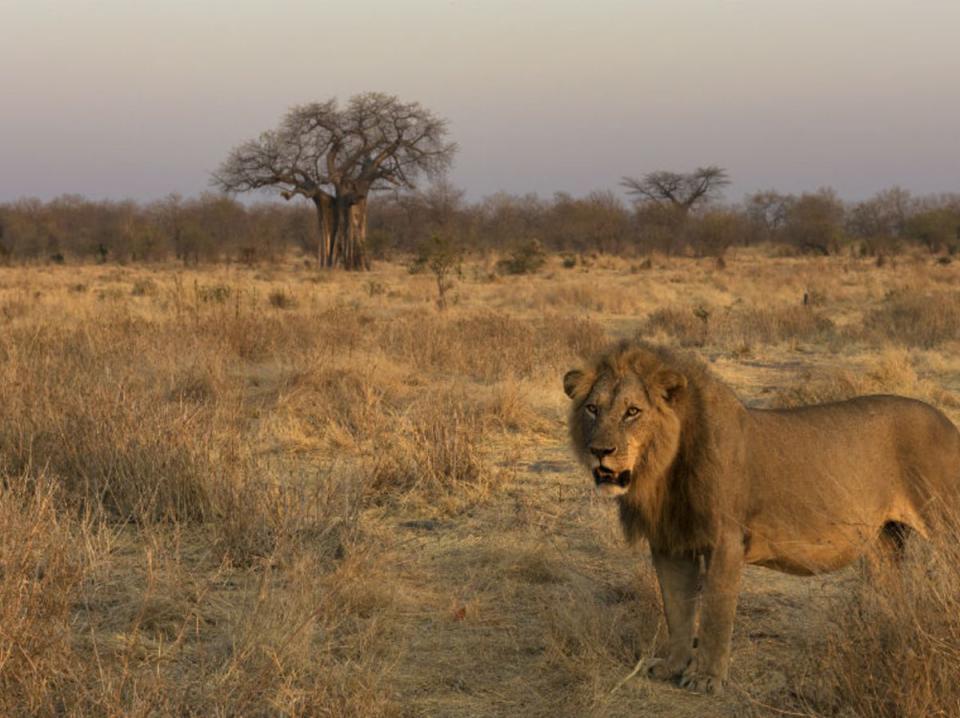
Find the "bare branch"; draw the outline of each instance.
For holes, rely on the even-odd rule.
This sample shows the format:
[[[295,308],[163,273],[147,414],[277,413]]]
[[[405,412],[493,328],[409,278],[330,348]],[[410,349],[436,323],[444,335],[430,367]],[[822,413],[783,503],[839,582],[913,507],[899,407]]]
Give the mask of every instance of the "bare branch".
[[[699,204],[705,203],[719,196],[723,187],[731,184],[726,170],[716,166],[699,167],[693,173],[679,173],[667,171],[657,171],[649,173],[639,179],[632,177],[622,177],[621,185],[630,193],[639,199],[669,204],[686,213]]]

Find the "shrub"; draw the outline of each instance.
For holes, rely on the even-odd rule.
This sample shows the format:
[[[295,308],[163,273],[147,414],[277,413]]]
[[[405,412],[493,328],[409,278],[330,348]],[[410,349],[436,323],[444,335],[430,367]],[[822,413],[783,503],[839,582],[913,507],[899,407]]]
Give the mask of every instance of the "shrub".
[[[387,291],[387,288],[385,284],[381,282],[373,280],[368,280],[365,285],[368,296],[372,298],[375,297],[385,295]]]
[[[196,297],[200,302],[211,303],[224,303],[229,299],[232,294],[232,290],[230,286],[221,284],[209,285],[204,285],[194,284]]]
[[[547,255],[542,243],[536,239],[532,239],[517,246],[506,259],[501,260],[497,265],[498,270],[506,274],[527,274],[536,272],[546,263]]]
[[[298,301],[294,296],[283,289],[273,289],[268,296],[268,301],[271,306],[278,309],[290,309],[294,308],[298,305]]]
[[[155,295],[157,292],[157,285],[151,278],[137,280],[134,284],[131,291],[131,295],[138,296]]]

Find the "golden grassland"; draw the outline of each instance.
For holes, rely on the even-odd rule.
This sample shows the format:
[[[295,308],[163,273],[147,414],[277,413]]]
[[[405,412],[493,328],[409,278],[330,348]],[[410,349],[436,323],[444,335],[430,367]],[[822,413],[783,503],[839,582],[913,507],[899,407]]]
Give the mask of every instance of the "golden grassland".
[[[467,263],[446,311],[437,310],[433,279],[388,263],[367,274],[316,273],[299,260],[255,268],[83,266],[0,268],[0,715],[392,716],[843,715],[881,716],[960,715],[960,550],[949,542],[913,546],[903,580],[880,591],[854,570],[808,580],[748,569],[735,632],[731,688],[719,699],[702,698],[628,674],[663,636],[656,588],[644,551],[623,547],[613,506],[597,498],[567,449],[562,373],[613,338],[638,335],[697,352],[752,405],[790,405],[876,391],[922,397],[960,421],[960,264],[940,265],[919,254],[884,264],[846,258],[778,258],[742,249],[719,270],[713,261],[655,257],[650,267],[610,256],[565,267],[557,257],[534,276],[497,277],[493,260]]]

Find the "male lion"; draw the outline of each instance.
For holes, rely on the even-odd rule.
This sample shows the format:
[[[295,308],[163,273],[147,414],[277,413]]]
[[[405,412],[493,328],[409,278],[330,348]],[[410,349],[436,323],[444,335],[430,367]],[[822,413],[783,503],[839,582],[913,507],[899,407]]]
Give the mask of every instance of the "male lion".
[[[618,498],[621,522],[627,539],[648,538],[660,586],[669,635],[664,657],[652,661],[647,673],[660,679],[679,679],[679,685],[699,692],[718,693],[727,675],[733,622],[742,568],[748,562],[803,576],[835,570],[870,552],[897,552],[909,528],[925,536],[960,506],[960,432],[943,414],[923,402],[895,396],[866,396],[834,403],[783,410],[748,409],[698,361],[638,342],[621,342],[584,369],[571,370],[564,377],[564,390],[573,402],[568,424],[578,458],[590,469],[599,492]],[[695,640],[701,560],[704,572],[699,637]]]

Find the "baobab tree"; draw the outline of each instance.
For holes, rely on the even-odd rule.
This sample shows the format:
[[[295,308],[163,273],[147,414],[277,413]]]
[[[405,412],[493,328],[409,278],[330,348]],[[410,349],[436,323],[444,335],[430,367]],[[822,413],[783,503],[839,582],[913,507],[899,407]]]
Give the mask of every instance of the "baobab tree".
[[[641,200],[647,200],[670,206],[685,216],[696,206],[716,198],[724,186],[731,184],[726,170],[716,166],[700,167],[689,173],[680,173],[668,171],[657,171],[646,174],[641,178],[623,177],[621,183],[629,193]]]
[[[320,237],[318,259],[320,267],[342,266],[353,271],[370,268],[365,248],[368,195],[375,190],[414,188],[419,175],[440,176],[450,166],[457,145],[446,141],[447,123],[417,103],[403,103],[396,97],[380,93],[366,93],[352,97],[345,108],[339,109],[336,99],[292,107],[277,128],[236,147],[213,176],[213,184],[228,192],[242,192],[275,186],[286,200],[301,195],[314,203],[317,213]]]

